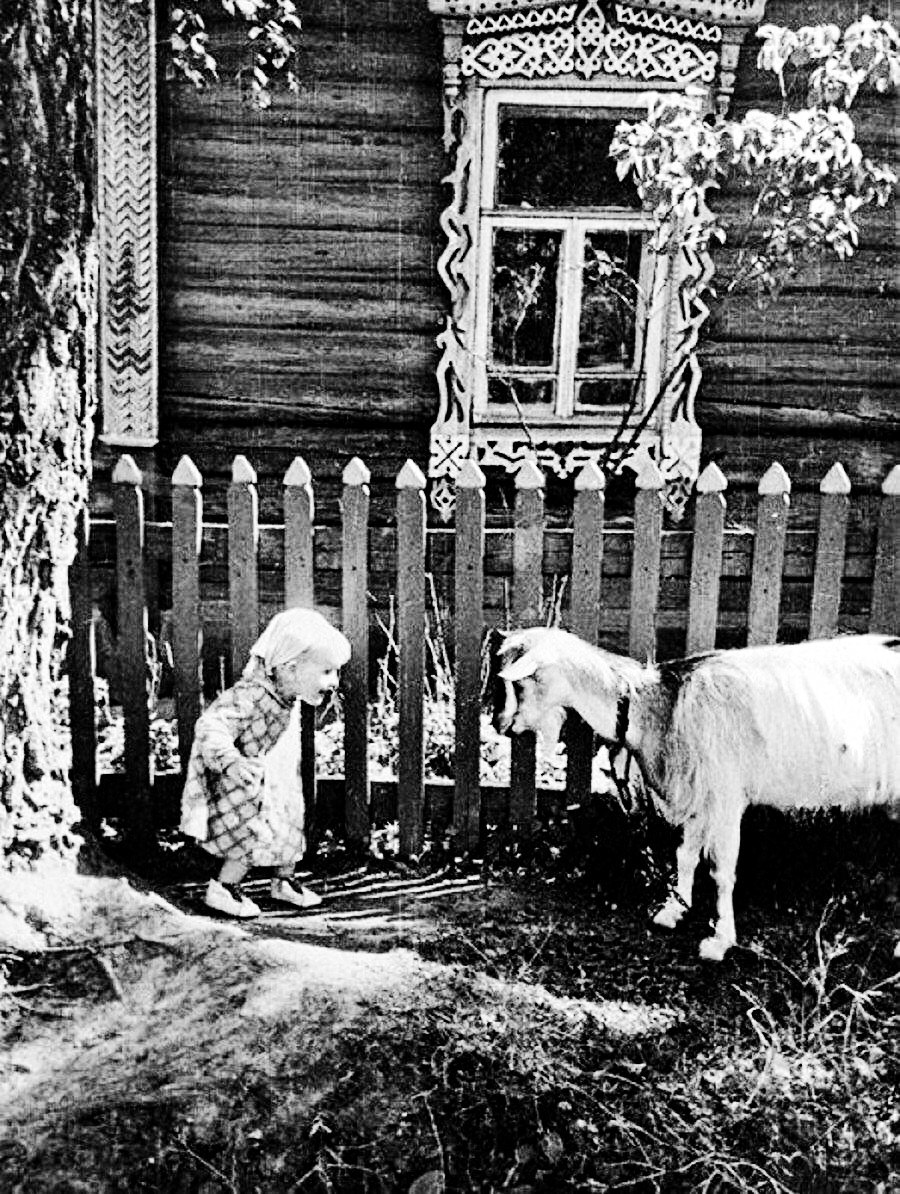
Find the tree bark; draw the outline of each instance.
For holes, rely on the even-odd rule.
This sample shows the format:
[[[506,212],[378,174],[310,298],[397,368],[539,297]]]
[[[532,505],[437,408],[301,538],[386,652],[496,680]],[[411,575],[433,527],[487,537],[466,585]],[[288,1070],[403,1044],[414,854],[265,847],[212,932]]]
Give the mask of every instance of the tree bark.
[[[90,0],[4,0],[0,17],[0,531],[0,852],[6,865],[32,863],[49,854],[72,857],[78,846],[78,811],[70,793],[68,749],[59,730],[67,718],[59,680],[69,617],[68,570],[74,556],[76,520],[87,499],[95,399],[91,361],[95,314],[95,261],[93,196],[92,57],[92,8]]]

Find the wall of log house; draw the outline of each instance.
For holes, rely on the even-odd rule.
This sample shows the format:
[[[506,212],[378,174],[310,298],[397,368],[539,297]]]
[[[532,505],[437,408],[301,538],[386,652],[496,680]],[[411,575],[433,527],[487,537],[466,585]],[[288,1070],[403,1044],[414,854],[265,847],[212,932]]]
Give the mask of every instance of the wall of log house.
[[[201,93],[168,82],[160,86],[160,444],[139,456],[148,473],[148,515],[165,519],[168,479],[182,453],[189,453],[205,477],[207,518],[221,518],[231,459],[242,452],[259,471],[262,521],[278,518],[284,470],[296,454],[305,456],[315,479],[318,522],[338,523],[341,470],[354,454],[372,469],[373,522],[385,525],[394,517],[394,478],[407,456],[427,464],[428,434],[436,403],[436,335],[442,325],[446,297],[434,267],[444,239],[438,221],[444,203],[439,31],[423,0],[304,0],[299,94],[277,94],[268,112],[252,112],[235,83],[240,40],[227,24],[211,25],[222,83]],[[877,487],[898,457],[900,410],[897,387],[897,225],[893,208],[866,218],[859,252],[850,262],[822,261],[797,277],[776,302],[758,305],[753,297],[732,298],[715,309],[703,342],[704,381],[698,406],[706,460],[716,460],[728,478],[731,521],[751,523],[757,481],[773,460],[780,460],[793,480],[792,526],[812,526],[818,482],[836,458],[844,463],[855,489],[850,532],[870,539]],[[830,21],[843,25],[862,12],[892,16],[891,3],[769,1],[766,19],[791,24]],[[857,108],[861,137],[867,153],[896,160],[896,106],[870,95]],[[757,75],[752,38],[742,54],[733,110],[776,101],[774,82]],[[565,523],[569,485],[549,479],[549,523]],[[99,448],[95,505],[100,514],[108,508],[109,449]],[[340,600],[337,567],[322,575],[320,598],[333,608]],[[740,195],[721,197],[739,227]],[[391,574],[378,572],[372,587],[388,592]],[[164,604],[167,579],[164,567],[157,584]]]

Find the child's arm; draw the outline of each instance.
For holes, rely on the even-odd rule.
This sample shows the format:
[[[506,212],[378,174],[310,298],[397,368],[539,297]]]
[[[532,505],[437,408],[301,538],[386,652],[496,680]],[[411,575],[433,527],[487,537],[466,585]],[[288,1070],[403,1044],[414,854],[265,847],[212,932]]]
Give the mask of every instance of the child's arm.
[[[251,694],[239,690],[231,689],[222,694],[199,718],[195,731],[195,745],[203,764],[208,770],[219,773],[234,769],[241,782],[249,783],[258,778],[262,771],[262,765],[258,760],[246,757],[237,749],[236,739],[254,714],[254,704]]]

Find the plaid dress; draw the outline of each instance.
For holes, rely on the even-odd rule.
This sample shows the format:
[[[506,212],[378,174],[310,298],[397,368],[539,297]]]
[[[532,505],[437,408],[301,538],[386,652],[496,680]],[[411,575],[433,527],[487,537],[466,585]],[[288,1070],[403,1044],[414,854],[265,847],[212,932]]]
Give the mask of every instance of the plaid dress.
[[[304,808],[299,769],[299,701],[285,702],[264,677],[242,678],[208,707],[198,720],[182,798],[182,831],[196,838],[210,854],[249,865],[280,866],[296,862],[305,851]],[[226,773],[228,766],[244,757],[261,759],[265,774],[249,785]]]

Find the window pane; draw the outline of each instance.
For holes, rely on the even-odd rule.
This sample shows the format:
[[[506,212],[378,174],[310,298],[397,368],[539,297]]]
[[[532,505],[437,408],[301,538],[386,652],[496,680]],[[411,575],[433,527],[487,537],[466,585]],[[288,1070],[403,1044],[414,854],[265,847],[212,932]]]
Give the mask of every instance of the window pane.
[[[634,384],[633,380],[594,379],[580,382],[578,386],[577,405],[595,408],[613,406],[628,406],[632,400]]]
[[[636,316],[639,308],[639,282],[643,238],[640,232],[593,231],[586,235],[582,281],[582,294],[577,361],[578,369],[615,365],[625,368],[634,368]]]
[[[555,400],[555,382],[548,379],[534,381],[515,378],[493,377],[489,379],[488,390],[490,404],[508,406],[514,412],[517,401],[520,406],[542,406],[547,408],[548,413],[552,413]]]
[[[562,235],[560,231],[501,229],[494,235],[491,316],[491,357],[494,365],[525,366],[553,366],[555,362],[555,339],[558,265]]]
[[[639,207],[640,203],[633,182],[619,180],[608,151],[616,125],[629,113],[615,116],[579,113],[569,115],[522,113],[506,106],[500,110],[496,201],[499,206],[509,205],[542,208],[616,206]]]

